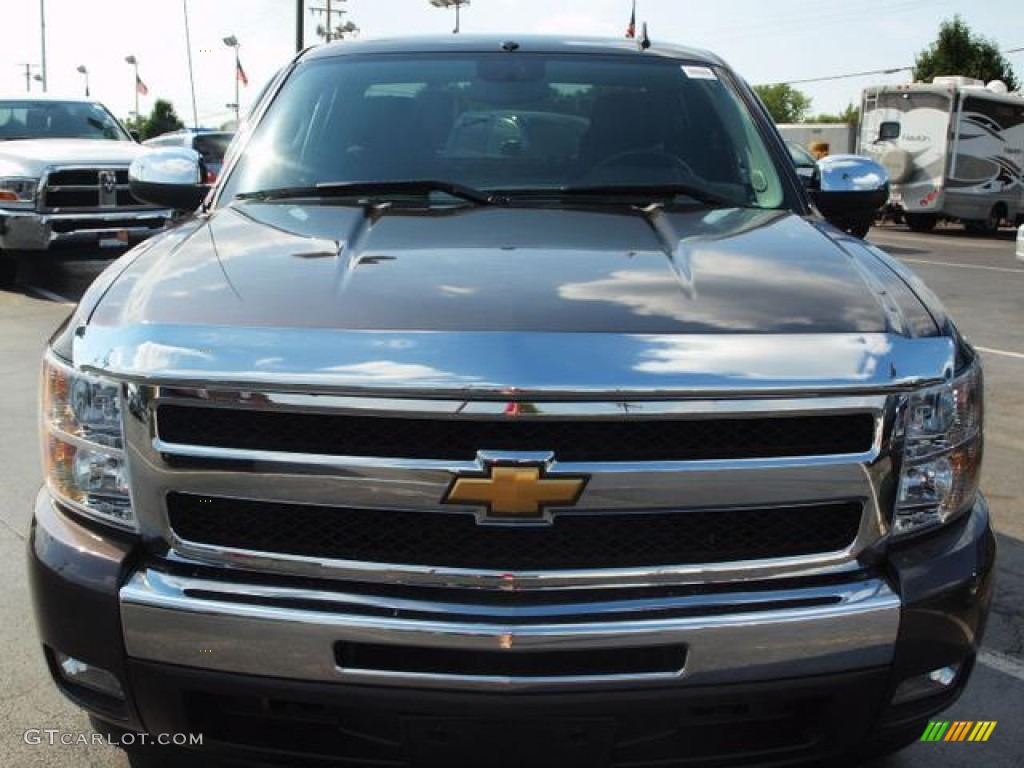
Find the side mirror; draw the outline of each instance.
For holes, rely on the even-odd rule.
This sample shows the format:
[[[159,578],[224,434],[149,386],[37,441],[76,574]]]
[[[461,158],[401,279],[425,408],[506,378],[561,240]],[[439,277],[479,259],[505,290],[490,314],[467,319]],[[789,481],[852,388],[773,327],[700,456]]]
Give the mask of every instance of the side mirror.
[[[141,136],[140,132],[136,129],[129,129],[128,132],[131,138],[137,143],[141,143]]]
[[[202,184],[203,174],[200,155],[192,149],[181,147],[170,147],[150,150],[135,158],[129,168],[129,182],[131,194],[140,200],[164,207],[185,211],[195,210],[202,202],[210,189],[209,185]]]
[[[862,216],[869,216],[887,203],[889,196],[889,177],[883,166],[868,158],[855,155],[828,155],[817,162],[819,181],[811,191],[812,200],[827,220]]]

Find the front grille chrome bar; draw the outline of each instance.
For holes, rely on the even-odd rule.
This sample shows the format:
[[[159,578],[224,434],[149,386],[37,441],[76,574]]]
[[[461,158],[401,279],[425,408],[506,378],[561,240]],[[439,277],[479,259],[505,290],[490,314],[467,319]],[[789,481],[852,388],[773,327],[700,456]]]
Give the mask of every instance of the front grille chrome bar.
[[[472,614],[473,606],[420,604],[420,612],[435,615],[410,618],[367,614],[365,607],[340,605],[345,595],[170,575],[150,568],[135,573],[119,593],[126,650],[134,658],[219,671],[306,680],[423,687],[494,690],[531,690],[634,686],[639,682],[704,685],[766,679],[784,668],[793,677],[890,664],[899,621],[899,599],[880,578],[831,587],[775,591],[771,609],[755,610],[741,599],[726,603],[733,609],[667,618],[617,618],[613,614],[565,623],[556,614],[537,624],[519,624],[513,616],[499,623],[451,619]],[[482,675],[339,666],[337,647],[347,642],[393,647],[396,653],[418,649],[515,654],[600,651],[606,649],[684,647],[685,666],[666,671],[546,676]],[[649,611],[677,604],[695,606],[686,599],[648,600]]]

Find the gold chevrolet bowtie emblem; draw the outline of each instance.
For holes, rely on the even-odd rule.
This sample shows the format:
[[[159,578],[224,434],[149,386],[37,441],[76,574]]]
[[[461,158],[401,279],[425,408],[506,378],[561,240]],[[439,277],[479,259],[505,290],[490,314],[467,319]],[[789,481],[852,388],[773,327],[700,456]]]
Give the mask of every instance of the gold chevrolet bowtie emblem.
[[[471,476],[456,476],[442,501],[448,504],[483,505],[487,508],[487,518],[498,520],[510,520],[536,521],[545,519],[545,508],[551,506],[572,506],[577,502],[586,484],[586,477],[545,477],[541,466],[491,466],[489,474],[483,477]]]

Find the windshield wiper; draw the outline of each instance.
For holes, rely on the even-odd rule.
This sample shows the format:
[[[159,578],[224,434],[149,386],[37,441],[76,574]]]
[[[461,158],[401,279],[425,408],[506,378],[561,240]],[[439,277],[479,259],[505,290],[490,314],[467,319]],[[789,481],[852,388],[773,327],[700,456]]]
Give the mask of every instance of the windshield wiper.
[[[671,202],[678,197],[687,197],[703,205],[719,207],[738,207],[740,203],[698,186],[676,183],[669,184],[640,184],[567,186],[544,189],[509,190],[498,193],[504,198],[510,201],[520,198],[526,199],[537,198],[567,198],[585,201],[589,198],[595,201],[607,201],[634,204],[638,202]]]
[[[308,197],[326,198],[341,197],[367,197],[372,198],[406,194],[417,195],[425,195],[434,192],[442,192],[455,198],[479,205],[491,205],[498,202],[495,195],[457,182],[423,179],[415,180],[327,182],[309,186],[289,187],[247,192],[236,195],[237,199],[273,200],[292,199]]]

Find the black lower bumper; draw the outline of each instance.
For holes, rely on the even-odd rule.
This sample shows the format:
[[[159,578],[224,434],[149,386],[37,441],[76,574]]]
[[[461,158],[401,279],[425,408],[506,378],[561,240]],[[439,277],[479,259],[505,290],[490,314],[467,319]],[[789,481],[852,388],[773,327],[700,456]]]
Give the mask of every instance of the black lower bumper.
[[[127,697],[121,702],[66,683],[58,672],[53,676],[61,690],[92,714],[121,728],[155,733],[203,733],[204,750],[275,764],[373,763],[380,765],[671,765],[781,765],[870,751],[871,745],[896,743],[954,700],[965,685],[980,642],[993,589],[995,543],[983,498],[956,524],[882,552],[870,567],[883,570],[901,598],[900,628],[892,665],[840,674],[707,687],[678,685],[623,691],[556,693],[447,692],[340,685],[213,672],[128,659],[124,651],[117,590],[136,566],[137,546],[131,539],[99,538],[41,495],[29,545],[30,576],[41,640],[52,663],[54,650],[106,669],[121,681]],[[946,665],[959,665],[962,671],[956,685],[944,694],[895,707],[889,704],[899,682]]]
[[[282,764],[352,763],[397,766],[586,766],[708,765],[781,765],[856,752],[883,705],[889,680],[888,669],[758,684],[602,693],[528,694],[458,693],[352,687],[340,692],[335,684],[303,683],[207,672],[131,661],[128,672],[140,715],[150,731],[203,733],[206,746],[255,759],[276,756]]]

